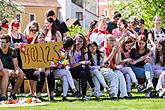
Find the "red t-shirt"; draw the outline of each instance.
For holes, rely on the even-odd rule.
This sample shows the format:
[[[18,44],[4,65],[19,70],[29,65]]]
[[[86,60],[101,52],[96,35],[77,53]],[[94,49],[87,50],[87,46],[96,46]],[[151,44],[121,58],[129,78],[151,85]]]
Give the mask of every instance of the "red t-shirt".
[[[116,53],[115,53],[112,60],[111,61],[110,63],[109,61],[109,67],[112,69],[117,69],[115,63],[116,57]],[[106,56],[108,57],[112,51],[112,47],[111,49],[109,48],[105,48]]]
[[[27,36],[27,41],[29,45],[33,40],[33,37],[29,36]]]

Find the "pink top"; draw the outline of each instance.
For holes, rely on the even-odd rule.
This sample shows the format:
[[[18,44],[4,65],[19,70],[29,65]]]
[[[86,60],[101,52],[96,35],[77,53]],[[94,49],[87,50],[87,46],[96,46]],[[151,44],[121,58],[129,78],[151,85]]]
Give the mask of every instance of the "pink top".
[[[122,36],[123,32],[118,30],[120,29],[118,28],[112,30],[112,35],[113,33],[114,37],[118,39]]]

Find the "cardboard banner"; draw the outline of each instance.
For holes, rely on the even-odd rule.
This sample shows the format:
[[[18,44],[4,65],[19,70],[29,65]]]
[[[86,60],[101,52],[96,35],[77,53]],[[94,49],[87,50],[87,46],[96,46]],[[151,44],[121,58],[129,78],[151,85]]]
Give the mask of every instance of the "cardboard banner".
[[[45,43],[29,44],[25,45],[24,48],[25,49],[22,53],[21,51],[21,56],[23,67],[23,69],[27,69],[40,68],[47,68],[51,66],[51,62],[54,61],[61,56],[60,49],[63,48],[63,43],[61,42],[48,42],[50,43]]]

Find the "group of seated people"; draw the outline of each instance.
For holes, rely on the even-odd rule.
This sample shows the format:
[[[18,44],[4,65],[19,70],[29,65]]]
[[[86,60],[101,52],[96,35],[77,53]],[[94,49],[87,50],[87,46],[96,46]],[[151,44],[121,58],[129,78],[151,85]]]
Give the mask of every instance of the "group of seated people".
[[[69,87],[75,97],[82,97],[82,101],[86,101],[91,99],[87,95],[87,89],[88,83],[91,88],[92,94],[94,96],[99,100],[102,95],[104,91],[106,91],[110,99],[127,98],[131,98],[132,96],[131,91],[133,86],[137,88],[139,92],[146,91],[146,97],[151,97],[151,91],[156,90],[161,98],[165,93],[165,39],[162,38],[165,37],[165,33],[164,29],[160,27],[160,22],[161,20],[159,16],[154,17],[155,27],[149,31],[142,31],[139,29],[139,25],[134,26],[131,22],[127,23],[124,19],[118,19],[117,23],[117,27],[110,32],[109,31],[113,23],[112,22],[109,26],[105,17],[106,16],[101,16],[95,26],[92,26],[93,30],[90,32],[89,37],[93,34],[93,39],[89,38],[89,42],[87,42],[86,38],[83,34],[79,33],[72,37],[66,36],[67,28],[62,30],[64,33],[60,32],[59,26],[57,24],[54,12],[50,10],[46,13],[46,18],[44,23],[44,27],[41,32],[39,29],[38,23],[34,21],[30,22],[25,30],[24,34],[19,33],[18,29],[20,24],[18,21],[13,20],[10,25],[8,30],[8,34],[2,34],[0,38],[0,58],[1,94],[0,101],[7,100],[8,97],[6,95],[9,80],[13,80],[15,81],[11,94],[12,99],[17,99],[16,95],[25,77],[30,80],[37,81],[32,83],[32,85],[36,83],[36,88],[34,88],[36,92],[35,97],[43,101],[47,101],[41,96],[41,94],[46,77],[48,80],[48,86],[50,93],[50,100],[54,102],[54,96],[55,78],[62,78],[62,83],[63,93],[62,100],[67,102],[67,98]],[[67,61],[67,65],[59,65],[48,68],[24,69],[22,67],[22,60],[21,62],[19,43],[22,42],[26,44],[31,44],[53,42],[58,42],[63,41],[63,51],[61,51],[61,55],[64,55]],[[74,79],[79,79],[80,86],[79,90],[75,87]],[[102,41],[101,43],[98,37],[102,37]],[[7,28],[4,25],[0,28]],[[148,45],[148,39],[151,45]],[[121,17],[116,14],[117,18]],[[133,22],[135,24],[135,18]],[[144,22],[142,19],[142,21],[144,26]],[[104,36],[100,36],[101,33]],[[63,28],[65,27],[63,23]]]

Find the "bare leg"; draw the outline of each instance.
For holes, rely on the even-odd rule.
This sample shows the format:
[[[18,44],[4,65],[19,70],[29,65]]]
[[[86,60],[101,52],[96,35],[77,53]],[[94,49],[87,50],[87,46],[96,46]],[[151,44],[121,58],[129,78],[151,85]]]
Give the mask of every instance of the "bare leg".
[[[2,76],[1,89],[1,94],[2,92],[1,96],[6,96],[6,93],[8,84],[9,76],[9,72],[8,71],[3,69],[3,70],[0,71],[0,76]]]
[[[18,89],[21,85],[25,75],[24,74],[22,70],[20,70],[20,71],[17,75],[17,79],[14,87],[13,94],[16,94],[18,90]]]

